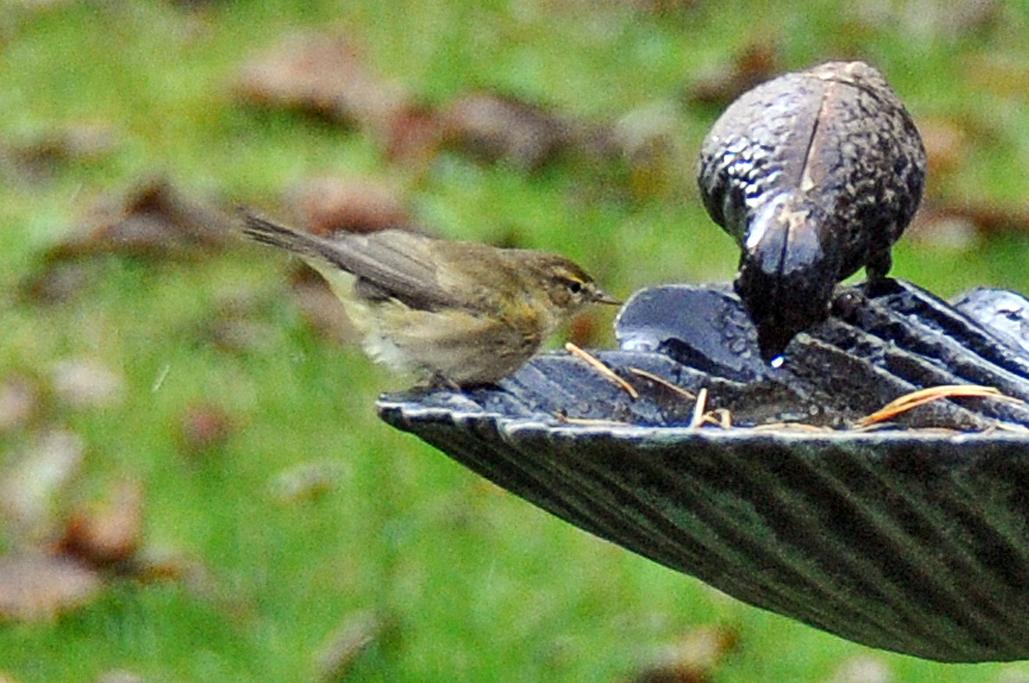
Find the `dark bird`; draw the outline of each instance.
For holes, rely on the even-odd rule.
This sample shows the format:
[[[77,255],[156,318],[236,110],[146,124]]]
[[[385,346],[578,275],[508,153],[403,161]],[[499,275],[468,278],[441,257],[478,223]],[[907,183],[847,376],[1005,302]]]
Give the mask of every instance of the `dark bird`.
[[[742,252],[735,287],[757,329],[760,352],[766,361],[780,355],[794,335],[827,318],[834,285],[863,267],[870,282],[885,278],[891,266],[891,248],[909,223],[922,197],[927,157],[919,133],[901,101],[876,69],[862,62],[829,62],[801,72],[785,74],[742,94],[718,119],[703,143],[698,174],[700,192],[709,216],[739,242]]]

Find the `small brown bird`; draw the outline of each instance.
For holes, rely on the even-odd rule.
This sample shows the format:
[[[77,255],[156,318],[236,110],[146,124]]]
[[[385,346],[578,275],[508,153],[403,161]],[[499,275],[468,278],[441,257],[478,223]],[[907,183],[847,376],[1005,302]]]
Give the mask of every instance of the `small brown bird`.
[[[368,234],[343,234],[330,239],[302,233],[246,213],[244,233],[254,240],[298,254],[325,278],[364,339],[364,349],[373,360],[434,384],[465,386],[496,382],[519,368],[563,322],[587,303],[617,304],[581,267],[561,256],[537,251],[499,248],[475,243],[445,240],[395,229]]]

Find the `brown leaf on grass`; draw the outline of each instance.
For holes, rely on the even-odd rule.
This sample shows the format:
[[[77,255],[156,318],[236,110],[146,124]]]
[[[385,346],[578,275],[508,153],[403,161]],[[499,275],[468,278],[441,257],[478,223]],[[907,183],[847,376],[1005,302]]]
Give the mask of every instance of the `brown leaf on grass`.
[[[86,604],[97,596],[101,588],[101,581],[96,573],[72,559],[38,553],[21,554],[0,556],[0,619],[12,619],[24,621],[46,620]]]
[[[476,92],[464,96],[453,102],[443,115],[443,138],[446,145],[489,163],[502,161],[526,171],[536,170],[552,161],[569,147],[576,133],[574,125],[544,108],[509,96],[488,92]]]
[[[71,300],[89,285],[92,272],[88,265],[83,262],[69,262],[64,262],[47,264],[42,270],[23,279],[18,287],[22,296],[30,302],[51,304]]]
[[[927,158],[927,177],[935,182],[942,176],[955,172],[966,162],[969,152],[968,135],[964,127],[954,120],[941,117],[927,117],[918,120],[917,125],[925,147]]]
[[[987,238],[1000,235],[1029,235],[1029,204],[1021,206],[1000,204],[977,200],[968,200],[960,202],[942,201],[933,201],[919,211],[907,232],[909,239],[934,245],[948,245],[966,248],[972,245],[978,237]]]
[[[363,56],[352,39],[338,33],[308,32],[293,32],[281,38],[275,45],[246,63],[241,71],[236,88],[237,95],[246,103],[259,106],[291,110],[313,115],[344,125],[357,127],[385,139],[392,121],[410,106],[410,96],[404,88],[373,73],[366,65]]]
[[[726,106],[742,94],[779,73],[783,69],[776,44],[769,41],[755,41],[746,45],[734,56],[731,64],[723,65],[697,77],[686,86],[684,94],[687,103],[697,105]]]
[[[122,198],[106,202],[97,208],[85,227],[72,234],[49,250],[46,257],[51,263],[101,254],[115,253],[136,256],[162,256],[188,254],[205,254],[225,246],[231,233],[232,219],[226,214],[203,202],[187,198],[165,181],[159,179],[145,182],[130,191]]]
[[[428,106],[410,105],[397,112],[390,121],[386,134],[385,154],[389,161],[402,165],[409,169],[417,171],[425,170],[439,151],[443,138],[443,122],[438,111]]]
[[[367,179],[346,180],[341,178],[321,177],[307,180],[290,193],[289,203],[311,233],[326,236],[339,232],[373,232],[390,228],[400,228],[412,225],[412,219],[400,190],[386,183]]]
[[[712,680],[725,658],[739,647],[739,633],[733,628],[711,626],[706,626],[693,629],[676,642],[663,648],[652,663],[631,676],[628,680],[632,683],[706,683]]]
[[[878,657],[869,655],[860,655],[844,661],[837,669],[827,683],[891,683],[894,679],[893,673],[887,663]]]
[[[216,404],[205,402],[188,406],[180,419],[178,440],[182,450],[188,455],[194,457],[223,446],[234,432],[236,426],[233,419],[225,409]]]
[[[372,645],[386,636],[391,626],[385,618],[369,609],[349,615],[337,629],[330,635],[317,654],[315,664],[317,680],[326,683],[346,680],[352,668],[360,658]]]
[[[19,286],[22,293],[32,301],[50,303],[64,301],[78,294],[89,281],[90,271],[83,266],[83,260],[97,255],[116,254],[140,257],[167,257],[204,256],[227,245],[232,234],[232,219],[224,212],[206,203],[186,198],[163,180],[152,180],[140,184],[123,196],[106,200],[93,209],[82,225],[47,251],[43,268],[24,279]]]
[[[106,499],[95,505],[82,508],[72,513],[66,524],[63,536],[56,544],[56,552],[76,559],[88,566],[99,569],[126,562],[136,554],[141,542],[144,496],[142,487],[137,481],[124,480],[116,483]]]
[[[19,178],[33,182],[44,182],[52,179],[61,168],[69,164],[95,162],[111,154],[117,146],[117,137],[110,126],[83,122],[49,130],[30,138],[19,141],[3,150],[7,165]]]
[[[40,394],[39,387],[32,380],[25,376],[11,375],[0,380],[0,434],[24,427],[37,415],[40,409]]]
[[[5,528],[30,539],[39,539],[50,534],[59,504],[59,496],[79,473],[84,457],[84,444],[76,434],[67,431],[53,430],[41,436],[9,461],[9,466],[0,471],[0,517],[6,521]]]
[[[78,409],[103,408],[117,405],[123,400],[125,393],[125,382],[122,375],[98,359],[82,357],[62,360],[54,365],[51,376],[53,390],[58,399],[70,407]]]

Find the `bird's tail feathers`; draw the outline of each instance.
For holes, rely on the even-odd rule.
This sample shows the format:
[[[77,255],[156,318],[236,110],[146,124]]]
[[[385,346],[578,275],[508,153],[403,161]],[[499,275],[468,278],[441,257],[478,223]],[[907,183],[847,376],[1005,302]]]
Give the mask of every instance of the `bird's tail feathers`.
[[[334,263],[333,250],[316,236],[298,232],[260,217],[254,215],[246,211],[241,211],[244,221],[243,234],[255,241],[267,245],[284,249],[306,258],[326,262]]]

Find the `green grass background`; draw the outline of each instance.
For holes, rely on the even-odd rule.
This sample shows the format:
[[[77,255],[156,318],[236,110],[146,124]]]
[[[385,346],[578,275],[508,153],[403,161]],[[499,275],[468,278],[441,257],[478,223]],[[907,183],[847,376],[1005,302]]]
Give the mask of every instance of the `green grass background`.
[[[983,55],[1029,63],[1026,4],[1012,1],[999,25],[956,38],[914,35],[897,21],[866,28],[852,19],[852,4],[707,2],[688,12],[658,18],[622,2],[416,2],[225,2],[193,11],[158,2],[70,2],[44,8],[0,3],[0,137],[13,142],[81,120],[110,123],[120,134],[117,152],[95,163],[72,163],[47,182],[0,186],[0,372],[45,375],[56,360],[77,355],[97,356],[127,377],[127,401],[114,409],[60,412],[53,419],[83,435],[88,447],[84,489],[102,491],[111,479],[130,472],[147,484],[146,542],[201,558],[214,591],[202,594],[179,583],[146,586],[119,581],[100,601],[48,624],[0,624],[0,668],[21,681],[91,681],[106,669],[127,668],[155,681],[298,681],[314,676],[314,653],[347,614],[370,607],[395,616],[397,637],[369,651],[348,681],[607,681],[628,674],[656,647],[701,624],[727,624],[740,630],[740,649],[715,673],[715,681],[823,681],[848,657],[872,652],[890,665],[898,681],[996,681],[1014,665],[943,665],[870,650],[741,603],[578,530],[487,484],[412,437],[393,431],[374,416],[376,394],[400,385],[357,353],[325,342],[307,327],[283,289],[282,259],[256,251],[186,264],[106,258],[93,265],[101,273],[71,302],[42,308],[18,302],[16,286],[97,198],[157,172],[191,193],[268,206],[293,184],[312,174],[372,175],[410,181],[418,219],[450,236],[487,240],[517,233],[526,245],[562,251],[585,265],[620,296],[651,283],[729,279],[736,250],[704,214],[692,186],[676,197],[631,202],[589,171],[567,163],[534,176],[446,156],[416,183],[383,160],[369,139],[300,117],[257,112],[234,104],[229,87],[241,61],[295,27],[344,27],[365,47],[370,65],[432,102],[444,103],[472,87],[500,88],[593,120],[613,119],[650,101],[675,100],[689,77],[722,62],[750,41],[776,36],[788,69],[833,57],[863,57],[881,67],[917,117],[946,117],[970,123],[977,132],[962,168],[934,188],[942,196],[1025,204],[1029,163],[1029,94],[999,95],[982,86],[972,65]],[[893,272],[946,296],[985,283],[1029,291],[1028,242],[1023,236],[978,243],[971,249],[901,243]],[[226,296],[251,292],[273,297],[263,316],[275,332],[261,348],[239,353],[221,352],[194,332]],[[222,405],[240,426],[224,446],[196,461],[183,458],[175,437],[184,408],[201,400]],[[332,492],[307,504],[275,505],[268,493],[269,480],[292,464],[327,457],[343,462],[344,476]],[[692,156],[717,112],[680,108],[682,141]],[[0,436],[0,464],[31,435]]]

